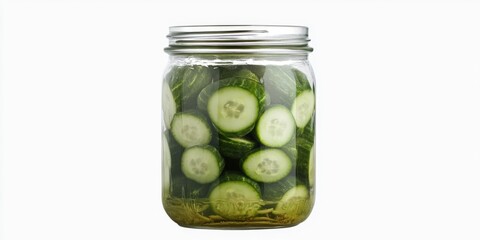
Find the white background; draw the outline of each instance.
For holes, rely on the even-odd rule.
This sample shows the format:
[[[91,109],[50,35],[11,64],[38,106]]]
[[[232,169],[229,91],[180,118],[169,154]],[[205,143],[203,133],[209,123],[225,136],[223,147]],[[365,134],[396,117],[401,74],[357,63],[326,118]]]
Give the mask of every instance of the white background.
[[[235,1],[94,0],[60,1],[7,0],[2,2],[0,55],[1,59],[1,189],[0,240],[67,239],[206,239],[308,239],[307,233],[316,239],[480,239],[480,1],[269,1],[251,0]],[[161,205],[160,183],[161,109],[160,99],[161,77],[168,57],[162,50],[167,44],[168,26],[184,24],[289,24],[310,26],[311,46],[315,48],[310,58],[317,77],[318,138],[317,201],[311,217],[297,227],[278,230],[237,231],[196,230],[179,227],[167,217]]]

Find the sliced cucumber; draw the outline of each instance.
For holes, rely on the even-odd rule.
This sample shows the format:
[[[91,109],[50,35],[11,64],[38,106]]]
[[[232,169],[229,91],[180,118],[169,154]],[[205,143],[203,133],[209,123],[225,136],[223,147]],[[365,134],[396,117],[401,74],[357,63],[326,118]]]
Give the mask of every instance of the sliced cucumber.
[[[312,147],[312,149],[310,152],[309,157],[308,172],[309,176],[308,174],[309,187],[313,187],[314,185],[316,176],[315,171],[315,165],[316,161],[315,152],[316,152],[315,147],[315,143]]]
[[[315,97],[313,88],[309,81],[307,76],[300,70],[287,66],[268,66],[263,79],[265,87],[270,96],[272,104],[282,104],[290,108],[296,122],[297,127],[300,129],[304,128],[311,118],[312,118],[315,107]]]
[[[185,147],[189,147],[197,145],[203,145],[207,144],[211,141],[212,137],[212,131],[208,123],[206,118],[201,113],[193,111],[189,111],[185,112],[180,112],[175,114],[172,121],[171,128],[172,134],[175,139],[181,146]]]
[[[170,128],[173,117],[176,112],[180,111],[181,105],[181,100],[178,94],[174,95],[170,86],[172,82],[177,82],[178,80],[183,74],[185,68],[181,67],[175,66],[166,74],[163,86],[162,87],[162,100],[163,118],[166,126],[169,130]]]
[[[304,214],[309,205],[309,193],[307,188],[303,185],[297,185],[286,192],[279,201],[276,206],[273,212],[274,214],[292,216]]]
[[[235,87],[227,87],[221,89],[213,94],[209,101],[208,108],[208,113],[214,125],[218,130],[221,133],[227,136],[238,137],[243,136],[252,130],[258,117],[258,113],[260,110],[256,97],[250,92],[244,89]]]
[[[307,90],[302,92],[295,98],[295,99],[292,105],[291,110],[292,113],[295,119],[295,120],[297,127],[301,129],[305,127],[312,117],[314,112],[315,106],[315,99],[314,94],[312,90]]]
[[[297,146],[298,155],[296,163],[297,165],[297,175],[308,183],[309,186],[312,187],[314,183],[315,179],[315,146],[313,140],[308,139],[304,138],[297,138],[296,146]]]
[[[283,178],[289,174],[292,168],[292,162],[289,156],[283,151],[279,149],[269,148],[265,148],[263,149],[259,149],[251,153],[246,157],[242,160],[241,165],[244,173],[255,181],[268,183],[275,182]]]
[[[163,117],[165,125],[169,130],[171,126],[171,122],[174,116],[178,109],[178,106],[176,102],[169,86],[165,81],[162,88],[162,101]]]
[[[169,130],[165,130],[163,136],[164,134],[164,138],[163,140],[165,143],[165,139],[167,143],[170,151],[172,162],[172,167],[178,167],[180,166],[179,162],[180,163],[181,156],[184,150],[182,146],[177,142],[176,141]]]
[[[162,179],[164,189],[167,189],[170,185],[170,179],[174,176],[181,175],[180,163],[181,161],[181,156],[183,152],[183,148],[175,141],[169,131],[170,130],[165,130],[162,137],[162,164],[163,162],[162,169],[163,174]]]
[[[229,220],[243,220],[251,218],[255,216],[257,211],[263,204],[261,199],[260,188],[258,184],[252,180],[242,175],[234,173],[226,173],[221,179],[219,184],[215,186],[209,194],[209,198],[212,210],[217,214]]]
[[[162,144],[162,154],[163,152],[162,159],[162,181],[163,193],[166,193],[170,187],[171,171],[172,160],[171,159],[171,154],[168,140],[165,134],[163,135]]]
[[[194,108],[196,105],[196,98],[199,92],[212,81],[212,72],[210,68],[198,65],[192,66],[174,66],[166,75],[163,87],[162,88],[162,105],[165,124],[169,130],[170,128],[172,119],[176,112]]]
[[[247,78],[237,77],[231,77],[233,78],[222,79],[218,81],[214,82],[210,84],[201,91],[198,96],[197,101],[198,108],[203,111],[207,111],[208,106],[208,102],[213,93],[225,87],[235,87],[244,89],[250,92],[257,98],[260,108],[262,111],[265,104],[266,99],[266,95],[264,87],[257,81],[253,81]]]
[[[199,95],[197,100],[199,109],[206,109],[211,120],[218,131],[224,135],[230,137],[242,137],[251,131],[254,127],[259,114],[263,109],[266,99],[264,90],[262,85],[257,82],[248,79],[235,77],[236,78],[225,79],[215,82],[206,87]]]
[[[247,153],[251,151],[255,148],[257,144],[253,141],[247,138],[231,138],[220,135],[219,137],[218,148],[222,156],[233,159],[240,159],[244,157]]]
[[[200,198],[204,198],[208,196],[209,189],[209,185],[207,184],[200,184],[187,178],[183,176],[177,176],[172,179],[172,182],[170,190],[171,190],[171,194],[173,197],[193,199]]]
[[[184,151],[181,161],[181,167],[182,171],[186,177],[195,181],[203,184],[212,182],[218,178],[222,172],[225,164],[223,159],[216,149],[214,147],[207,145],[202,146],[196,146],[188,148]]]
[[[279,181],[272,183],[265,183],[263,186],[263,191],[262,193],[263,199],[270,201],[279,201],[287,191],[300,184],[300,182],[293,176],[287,176]]]
[[[290,106],[297,95],[301,92],[305,90],[310,90],[312,89],[309,82],[307,77],[300,71],[296,69],[289,66],[267,66],[265,73],[263,77],[263,81],[266,89],[270,95],[272,104],[282,104],[286,106]]]
[[[263,145],[271,147],[279,147],[283,146],[289,142],[295,134],[296,126],[295,120],[292,115],[289,109],[282,105],[274,105],[266,110],[260,117],[256,126],[256,133],[259,140]]]

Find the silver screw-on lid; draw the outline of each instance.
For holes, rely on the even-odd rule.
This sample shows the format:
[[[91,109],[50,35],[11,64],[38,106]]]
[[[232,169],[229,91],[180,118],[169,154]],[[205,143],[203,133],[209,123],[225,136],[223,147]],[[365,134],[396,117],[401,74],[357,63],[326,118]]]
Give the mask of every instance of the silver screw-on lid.
[[[170,54],[224,54],[301,54],[305,55],[314,50],[308,44],[308,28],[303,26],[271,25],[199,25],[195,26],[176,26],[170,27],[169,40],[169,47],[165,48],[165,51]]]

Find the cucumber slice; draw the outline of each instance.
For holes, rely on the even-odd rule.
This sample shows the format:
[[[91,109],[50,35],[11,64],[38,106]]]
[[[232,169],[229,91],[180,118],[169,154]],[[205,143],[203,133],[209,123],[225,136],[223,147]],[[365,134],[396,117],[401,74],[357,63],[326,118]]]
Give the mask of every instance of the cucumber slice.
[[[182,156],[181,163],[181,167],[182,171],[186,177],[195,181],[203,184],[212,182],[218,178],[223,170],[225,164],[223,159],[215,148],[206,144],[205,146],[196,146],[189,148],[185,150]]]
[[[308,174],[309,187],[313,187],[313,186],[315,182],[316,175],[315,172],[315,162],[316,164],[315,157],[315,143],[312,147],[312,148],[309,155]]]
[[[312,139],[301,138],[297,138],[296,147],[297,145],[298,155],[296,163],[297,163],[297,175],[308,183],[309,186],[312,187],[314,183],[315,179],[315,145]]]
[[[166,193],[170,187],[171,171],[171,162],[172,162],[171,158],[171,154],[169,145],[168,140],[165,134],[163,135],[162,144],[162,152],[163,154],[162,159],[162,182],[163,192]]]
[[[181,167],[180,169],[181,156],[183,152],[183,148],[174,140],[172,136],[168,130],[163,132],[162,141],[162,164],[163,162],[162,169],[162,179],[164,190],[168,189],[170,186],[170,179],[174,176],[181,175]]]
[[[274,214],[281,215],[293,216],[303,214],[306,210],[309,204],[309,193],[307,188],[303,185],[297,185],[286,192],[279,201],[276,206],[273,212]]]
[[[309,81],[307,76],[300,70],[286,66],[268,66],[263,79],[265,87],[269,94],[272,104],[281,104],[290,107],[292,114],[294,117],[297,126],[300,130],[305,127],[312,117],[315,107],[315,97],[313,88]]]
[[[162,87],[162,102],[163,116],[164,122],[167,128],[170,129],[171,123],[173,117],[176,112],[180,111],[181,107],[181,101],[180,94],[176,91],[175,96],[171,89],[172,83],[177,82],[179,78],[183,75],[185,68],[179,66],[175,66],[169,70],[165,77],[164,83]]]
[[[172,119],[175,113],[183,110],[195,108],[196,104],[196,98],[200,91],[212,81],[212,70],[205,66],[195,65],[193,66],[175,66],[167,73],[165,79],[162,89],[162,106],[165,124],[169,130],[170,128]]]
[[[256,97],[250,92],[244,89],[235,87],[225,87],[214,93],[208,103],[208,113],[214,125],[218,130],[221,133],[227,136],[238,137],[243,136],[252,130],[258,117],[258,114],[260,110]]]
[[[167,82],[164,82],[162,89],[162,101],[163,117],[165,125],[169,130],[171,127],[171,122],[174,116],[178,109],[178,106],[172,93],[170,87]]]
[[[212,210],[217,214],[229,220],[245,220],[254,217],[256,213],[263,203],[261,199],[260,188],[258,184],[252,180],[242,175],[234,173],[226,173],[221,179],[219,184],[215,186],[209,194],[209,198]]]
[[[197,105],[199,109],[203,111],[207,111],[208,106],[208,102],[213,93],[225,87],[235,87],[244,89],[250,92],[257,98],[259,107],[261,112],[265,104],[266,99],[266,95],[264,87],[257,81],[253,81],[249,79],[240,77],[231,77],[233,78],[222,79],[218,81],[211,83],[200,92],[197,99]]]
[[[272,183],[267,183],[263,184],[263,191],[262,193],[263,199],[270,201],[279,201],[287,191],[300,184],[299,180],[295,179],[297,178],[293,176],[287,176],[279,181]]]
[[[275,182],[283,178],[289,174],[292,168],[292,163],[290,157],[283,151],[279,149],[269,148],[263,148],[250,153],[247,157],[242,160],[241,165],[244,173],[249,177],[256,181],[268,183]]]
[[[249,139],[245,138],[231,138],[220,135],[219,137],[218,148],[221,155],[227,158],[236,159],[240,159],[244,157],[244,156],[255,148],[257,144],[253,141]]]
[[[233,78],[225,79],[212,83],[200,92],[197,100],[197,104],[199,109],[207,112],[217,130],[222,134],[229,137],[241,137],[249,133],[254,127],[259,114],[263,109],[266,99],[265,91],[262,85],[255,81],[243,78],[235,77]]]
[[[181,156],[183,152],[184,149],[183,148],[179,143],[177,143],[169,130],[165,130],[163,136],[164,134],[164,142],[166,138],[166,140],[170,151],[172,162],[172,167],[179,167],[176,169],[179,169]]]
[[[172,134],[175,139],[181,146],[185,147],[189,147],[197,145],[206,145],[211,141],[212,137],[212,132],[206,118],[200,113],[193,111],[189,111],[185,112],[180,112],[175,114],[172,121],[171,128]]]
[[[255,81],[243,78],[235,77],[233,78],[225,79],[212,83],[200,92],[197,102],[199,109],[207,110],[209,116],[217,130],[222,134],[229,137],[241,137],[247,134],[254,128],[259,112],[262,111],[265,104],[266,96],[262,85]]]
[[[295,98],[295,99],[292,105],[291,110],[292,113],[295,119],[295,120],[297,127],[301,129],[305,127],[312,117],[314,112],[315,106],[315,99],[314,94],[312,90],[307,90],[302,92]]]
[[[260,117],[256,126],[256,133],[258,138],[260,142],[266,146],[273,147],[280,147],[285,145],[291,140],[295,133],[296,127],[296,123],[289,109],[282,105],[274,105],[266,110]]]
[[[296,96],[300,93],[305,90],[312,90],[311,86],[306,75],[297,69],[293,68],[289,66],[267,66],[265,73],[263,77],[263,81],[266,89],[270,95],[272,104],[282,104],[290,107],[294,100]]]

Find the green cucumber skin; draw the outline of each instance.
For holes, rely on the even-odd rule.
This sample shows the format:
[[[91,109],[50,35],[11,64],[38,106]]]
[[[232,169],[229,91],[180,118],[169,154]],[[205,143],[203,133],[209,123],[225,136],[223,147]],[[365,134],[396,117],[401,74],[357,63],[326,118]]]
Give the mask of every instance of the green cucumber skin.
[[[256,80],[257,81],[261,80],[265,72],[266,67],[263,65],[252,65],[248,64],[246,65],[239,65],[233,66],[229,65],[219,66],[219,79],[227,78],[235,76],[249,76],[252,80]],[[251,75],[253,73],[255,76]]]
[[[265,106],[266,96],[264,88],[260,83],[251,80],[247,78],[237,77],[231,77],[233,78],[222,79],[218,81],[212,83],[205,87],[199,94],[197,100],[197,105],[199,109],[206,112],[207,110],[208,101],[210,97],[216,91],[224,87],[237,87],[242,88],[250,92],[256,96],[259,104],[260,111],[262,111],[264,106]]]
[[[179,175],[172,178],[171,184],[170,191],[171,196],[180,198],[195,199],[202,198],[206,198],[209,192],[210,186],[209,184],[200,184],[194,181],[189,179],[182,175]]]
[[[297,177],[292,176],[288,176],[276,182],[272,183],[266,183],[262,184],[262,188],[263,190],[262,195],[264,200],[271,201],[276,201],[280,200],[285,193],[289,190],[296,186],[301,184],[301,181],[296,178]]]
[[[217,185],[221,183],[234,181],[238,181],[245,182],[249,184],[261,195],[261,188],[260,186],[257,182],[245,175],[240,172],[234,171],[226,171],[219,177],[218,181],[213,185]],[[212,186],[212,190],[214,187],[216,186]]]
[[[164,133],[165,137],[166,137],[171,155],[171,175],[177,175],[182,172],[181,171],[180,162],[181,164],[181,157],[183,153],[184,149],[174,138],[169,130],[165,130]]]
[[[315,135],[315,112],[312,117],[305,127],[301,129],[297,128],[297,137],[305,138],[310,140],[313,142]]]
[[[298,157],[298,151],[296,145],[291,145],[287,144],[281,148],[291,159],[294,167],[296,166],[296,160]]]
[[[263,65],[245,65],[245,68],[249,69],[252,72],[261,80],[263,77],[265,73],[266,67]]]
[[[254,129],[255,125],[256,124],[253,124],[249,127],[244,129],[244,130],[236,132],[225,132],[220,129],[216,127],[215,128],[218,132],[224,136],[229,137],[243,137],[249,133]]]
[[[218,141],[218,147],[219,151],[224,157],[234,159],[239,159],[243,158],[246,154],[253,150],[257,145],[257,143],[256,142],[246,138],[231,138],[220,135]],[[244,141],[236,141],[236,139],[239,139]]]
[[[310,152],[316,150],[312,148],[314,147],[314,143],[313,139],[299,138],[297,138],[296,143],[297,150],[298,154],[296,161],[296,173],[300,180],[301,179],[304,183],[309,183],[309,176]]]
[[[313,87],[311,86],[309,81],[308,78],[305,73],[299,70],[294,68],[293,70],[295,77],[296,85],[297,93],[296,91],[297,96],[303,91],[308,90],[312,90]]]
[[[266,91],[270,94],[271,104],[282,104],[288,107],[291,106],[296,96],[297,96],[303,91],[312,89],[307,77],[304,73],[297,69],[293,68],[289,66],[271,66],[267,66],[263,77],[263,81],[265,86]]]
[[[213,77],[213,73],[211,68],[205,66],[197,65],[187,65],[185,66],[177,66],[173,67],[167,75],[167,80],[177,105],[177,111],[180,111],[195,108],[196,104],[196,99],[200,91],[205,87],[212,82]]]
[[[259,79],[257,75],[248,69],[246,68],[236,67],[238,68],[233,68],[221,67],[219,73],[219,79],[225,79],[233,77],[237,77],[246,78],[254,81],[259,82]]]
[[[235,65],[218,65],[220,66],[216,66],[218,70],[218,79],[222,79],[229,78],[235,75],[235,73],[242,67]]]
[[[177,66],[173,66],[166,75],[164,80],[167,84],[170,89],[171,92],[174,99],[176,112],[177,112],[181,111],[182,107],[182,100],[180,90],[174,91],[172,89],[173,86],[175,86],[175,83],[179,83],[182,81],[178,80],[183,76],[185,69],[184,67]]]

